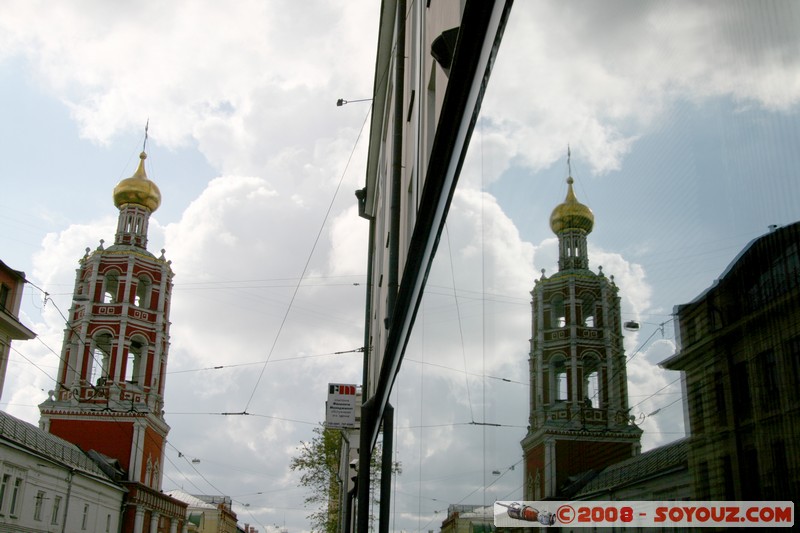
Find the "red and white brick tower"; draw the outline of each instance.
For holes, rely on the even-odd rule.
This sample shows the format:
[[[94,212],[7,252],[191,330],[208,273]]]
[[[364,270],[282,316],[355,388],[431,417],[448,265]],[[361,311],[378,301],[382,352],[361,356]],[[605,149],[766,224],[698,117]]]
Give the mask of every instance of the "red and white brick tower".
[[[173,271],[163,252],[158,258],[146,250],[149,217],[160,206],[161,196],[158,188],[145,174],[146,153],[142,152],[138,169],[132,177],[122,180],[114,189],[113,197],[119,216],[114,244],[105,248],[102,239],[96,251],[87,250],[77,270],[73,299],[65,331],[56,388],[40,406],[42,428],[78,445],[85,450],[95,450],[118,460],[127,477],[124,481],[158,492],[161,487],[165,443],[169,428],[163,414],[164,387],[169,345],[169,318]]]
[[[588,269],[587,236],[593,229],[594,215],[588,207],[578,202],[572,187],[573,179],[569,176],[567,198],[553,210],[549,223],[559,242],[559,271],[548,278],[543,272],[532,290],[532,333],[530,359],[530,412],[528,433],[522,442],[525,466],[524,481],[524,497],[527,501],[569,496],[569,488],[580,474],[598,470],[639,453],[641,430],[630,421],[628,410],[626,361],[623,346],[618,289],[612,278]]]

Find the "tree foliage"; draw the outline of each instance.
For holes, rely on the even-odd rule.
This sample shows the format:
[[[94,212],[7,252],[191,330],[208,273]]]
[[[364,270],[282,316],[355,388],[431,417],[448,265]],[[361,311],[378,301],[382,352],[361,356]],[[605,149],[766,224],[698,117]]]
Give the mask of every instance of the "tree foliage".
[[[305,506],[317,509],[308,515],[312,532],[329,533],[334,533],[338,530],[339,518],[340,484],[337,477],[342,441],[339,431],[318,426],[314,430],[314,436],[311,442],[302,442],[297,456],[293,457],[290,463],[291,470],[301,472],[300,485],[310,489],[304,501]]]
[[[300,485],[310,490],[304,501],[305,506],[316,509],[306,517],[310,520],[312,533],[337,533],[340,521],[341,484],[338,475],[342,441],[340,430],[326,428],[321,425],[314,429],[314,436],[310,442],[301,442],[298,455],[292,458],[289,469],[301,472]],[[378,443],[373,450],[370,469],[371,505],[377,504],[376,490],[380,484],[380,467],[381,447]],[[396,474],[401,473],[400,465],[395,462],[391,471]]]

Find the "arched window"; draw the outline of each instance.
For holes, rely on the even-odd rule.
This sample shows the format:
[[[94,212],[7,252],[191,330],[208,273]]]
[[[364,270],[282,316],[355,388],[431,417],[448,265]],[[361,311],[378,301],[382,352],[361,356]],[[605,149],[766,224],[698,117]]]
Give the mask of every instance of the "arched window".
[[[136,294],[134,298],[134,305],[138,307],[147,308],[150,302],[150,296],[152,284],[149,278],[145,276],[143,276],[138,279],[136,290]]]
[[[147,346],[143,339],[135,338],[131,340],[128,354],[125,378],[129,383],[143,385],[144,357],[147,350]]]
[[[563,402],[568,400],[568,388],[567,371],[565,359],[562,355],[556,355],[550,358],[550,389],[552,392],[553,401],[558,402]]]
[[[112,348],[112,337],[110,333],[100,333],[93,338],[92,364],[92,372],[89,378],[89,382],[95,382],[99,386],[103,386],[109,377],[109,367]]]
[[[599,408],[603,400],[600,382],[600,360],[596,355],[593,354],[584,356],[582,364],[583,368],[583,383],[584,405],[587,407]]]
[[[551,323],[553,328],[562,328],[566,326],[566,316],[564,300],[559,294],[551,299]]]
[[[590,295],[588,295],[583,298],[582,303],[582,309],[581,307],[583,324],[586,327],[596,327],[595,314],[595,299]]]
[[[118,286],[119,286],[118,278],[119,274],[115,271],[110,271],[104,276],[103,299],[103,303],[117,303]]]

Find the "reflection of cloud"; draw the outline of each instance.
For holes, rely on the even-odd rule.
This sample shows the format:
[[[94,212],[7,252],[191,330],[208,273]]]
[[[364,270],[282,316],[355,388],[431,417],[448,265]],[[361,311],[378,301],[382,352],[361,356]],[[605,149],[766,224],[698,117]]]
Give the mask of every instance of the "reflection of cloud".
[[[713,3],[689,1],[637,3],[635,9],[628,2],[526,2],[515,5],[492,78],[492,88],[483,107],[488,116],[483,129],[493,152],[503,152],[502,163],[488,175],[496,177],[515,158],[536,170],[548,167],[563,156],[566,144],[572,144],[575,154],[587,160],[596,174],[618,169],[638,136],[662,121],[671,103],[680,99],[698,102],[711,97],[728,97],[742,104],[782,111],[793,109],[800,100],[800,82],[796,74],[800,65],[800,45],[795,34],[800,18],[797,5],[790,1],[765,4],[740,2],[722,9]]]
[[[185,2],[121,4],[20,2],[7,5],[0,22],[0,59],[23,57],[35,83],[67,105],[83,136],[102,143],[152,117],[150,136],[163,146],[193,145],[221,173],[195,198],[182,198],[182,218],[150,225],[151,251],[165,247],[176,271],[166,408],[172,446],[202,458],[224,458],[218,471],[205,471],[215,488],[177,464],[168,466],[169,484],[198,483],[191,491],[256,492],[267,482],[295,499],[276,493],[257,517],[270,523],[276,508],[292,509],[302,497],[287,466],[290,455],[322,417],[325,386],[328,381],[360,382],[360,353],[331,355],[363,345],[365,245],[368,222],[357,217],[352,189],[363,186],[364,142],[357,146],[349,170],[344,170],[368,107],[334,107],[336,97],[366,97],[372,86],[377,5],[368,1],[344,10],[334,2],[244,2],[232,4]],[[794,109],[800,97],[797,4],[726,3],[727,10],[705,2],[518,2],[514,7],[475,134],[481,150],[470,152],[396,388],[398,458],[407,472],[398,480],[397,515],[416,529],[447,503],[520,496],[522,468],[510,471],[486,492],[478,489],[495,481],[489,472],[517,464],[527,421],[531,287],[541,268],[556,272],[556,239],[528,244],[493,196],[481,192],[509,167],[544,169],[563,158],[566,144],[598,174],[618,169],[641,136],[664,124],[670,106],[680,99],[698,104],[718,95],[745,105],[780,111]],[[644,418],[645,449],[682,433],[681,402],[651,415],[677,397],[677,383],[652,396],[678,377],[654,366],[675,348],[659,338],[646,345],[629,365],[630,403]],[[62,312],[68,311],[76,264],[85,247],[113,239],[114,213],[109,200],[107,216],[93,223],[82,220],[44,239],[29,276],[51,291]],[[55,354],[34,340],[20,346],[37,366],[17,365],[6,387],[12,413],[37,420],[36,404],[52,386],[64,324],[51,301],[37,322],[27,321]],[[644,268],[616,252],[591,245],[591,264],[616,277],[625,316],[640,317],[650,310],[652,292]],[[335,200],[316,251],[310,251],[340,177],[345,193]],[[628,356],[646,337],[625,332]],[[291,529],[303,529],[303,512],[297,512]],[[247,404],[250,415],[234,417],[218,413],[242,411]],[[307,260],[310,266],[302,285],[296,283]],[[472,421],[504,424],[500,427],[470,425]],[[76,180],[75,187],[97,187]]]

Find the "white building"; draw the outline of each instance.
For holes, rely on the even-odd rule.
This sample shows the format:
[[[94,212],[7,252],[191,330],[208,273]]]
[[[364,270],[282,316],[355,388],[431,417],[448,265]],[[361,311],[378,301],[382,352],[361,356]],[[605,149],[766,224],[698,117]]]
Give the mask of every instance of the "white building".
[[[0,411],[0,531],[53,532],[118,532],[125,489],[119,485],[77,446],[10,415]]]
[[[187,504],[186,520],[189,533],[237,533],[237,518],[231,507],[232,502],[230,497],[224,496],[198,496],[189,494],[181,490],[172,490],[165,493],[171,497]]]

